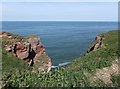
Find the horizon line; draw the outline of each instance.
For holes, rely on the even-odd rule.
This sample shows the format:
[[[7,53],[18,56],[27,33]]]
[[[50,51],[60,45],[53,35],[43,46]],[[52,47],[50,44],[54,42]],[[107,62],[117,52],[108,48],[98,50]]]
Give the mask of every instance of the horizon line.
[[[30,22],[28,21],[33,22],[31,21],[36,22],[120,22],[120,21],[108,21],[102,20],[104,21],[100,20],[96,20],[92,21],[93,20],[89,21],[91,20],[86,21],[88,20],[84,21],[78,21],[70,20],[72,21],[68,20],[69,21],[65,20],[67,21],[61,20],[56,20],[58,21],[54,20],[4,20],[0,21],[1,22]]]

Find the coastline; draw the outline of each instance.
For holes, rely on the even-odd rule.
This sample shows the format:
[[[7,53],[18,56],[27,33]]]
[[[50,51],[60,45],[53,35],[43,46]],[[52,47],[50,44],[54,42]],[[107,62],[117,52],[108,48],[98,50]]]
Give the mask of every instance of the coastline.
[[[25,23],[19,22],[8,22],[3,23],[3,28],[2,26],[3,31],[11,32],[11,33],[20,35],[24,37],[25,37],[29,34],[34,34],[38,35],[41,39],[41,41],[44,45],[46,49],[46,53],[51,57],[53,65],[57,65],[60,63],[72,61],[73,59],[78,57],[82,55],[87,51],[87,47],[94,41],[94,37],[98,35],[97,34],[106,32],[112,30],[117,29],[117,23],[113,23],[109,22],[109,23],[104,22],[99,23],[93,22],[84,22],[86,23],[79,22],[73,23],[75,22],[59,22],[38,22],[23,22]]]
[[[89,47],[88,51],[87,52],[84,56],[77,58],[70,62],[59,64],[59,67],[53,66],[52,67],[56,67],[54,71],[54,68],[53,68],[50,70],[52,71],[40,73],[33,71],[30,70],[30,66],[25,65],[24,62],[16,58],[15,56],[8,53],[3,50],[3,62],[2,67],[5,68],[1,70],[3,71],[2,81],[4,81],[4,83],[7,79],[8,81],[7,84],[11,83],[8,85],[4,84],[4,86],[17,86],[21,86],[21,79],[22,79],[25,85],[23,86],[27,86],[29,83],[29,86],[36,86],[42,87],[47,84],[47,87],[53,87],[58,86],[56,87],[75,86],[80,87],[85,86],[83,87],[97,86],[101,87],[102,86],[117,86],[117,80],[114,78],[118,78],[120,77],[118,71],[118,61],[117,57],[119,52],[118,51],[117,47],[118,39],[118,30],[114,31],[110,31],[106,33],[99,34],[92,43]],[[8,75],[10,78],[10,80],[8,80],[8,79]],[[16,82],[14,84],[12,81],[14,81]],[[39,83],[36,85],[35,82]],[[23,77],[19,78],[21,77],[19,76],[25,76]],[[8,71],[12,71],[12,72],[8,72]],[[10,77],[9,74],[10,73],[11,76]],[[27,80],[24,81],[24,78],[25,79]],[[32,83],[29,81],[33,81]],[[17,82],[15,81],[19,81],[20,82]],[[20,72],[16,72],[17,71],[18,71]],[[79,82],[82,81],[84,82]]]

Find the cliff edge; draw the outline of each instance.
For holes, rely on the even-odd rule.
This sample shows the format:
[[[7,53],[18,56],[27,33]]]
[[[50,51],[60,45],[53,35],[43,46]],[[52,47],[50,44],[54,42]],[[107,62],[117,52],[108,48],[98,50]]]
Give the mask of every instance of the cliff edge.
[[[5,32],[1,32],[3,33],[0,33],[0,38],[2,38],[2,44],[3,50],[4,50],[8,52],[12,55],[13,55],[18,58],[22,60],[27,64],[32,67],[32,71],[36,72],[37,70],[39,73],[43,72],[48,71],[46,72],[50,71],[51,67],[51,60],[48,56],[45,51],[45,49],[42,43],[41,42],[39,37],[35,35],[31,35],[27,37],[24,38],[18,35],[14,35],[10,33]],[[4,58],[3,60],[5,60]]]

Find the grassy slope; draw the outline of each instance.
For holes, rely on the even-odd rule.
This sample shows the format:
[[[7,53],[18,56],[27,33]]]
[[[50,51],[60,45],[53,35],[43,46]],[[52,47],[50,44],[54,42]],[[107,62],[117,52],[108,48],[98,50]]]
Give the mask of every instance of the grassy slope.
[[[103,34],[100,35],[105,35],[105,40],[102,41],[104,45],[102,48],[96,50],[91,52],[85,56],[78,58],[67,68],[70,70],[77,70],[75,71],[80,70],[85,70],[89,72],[90,72],[94,71],[93,72],[97,69],[95,68],[101,68],[109,66],[111,66],[113,60],[117,59],[119,51],[118,53],[118,31],[110,31],[110,32]],[[95,43],[97,42],[92,42]]]
[[[32,73],[27,65],[24,65],[23,61],[18,59],[17,61],[16,58],[9,54],[4,51],[3,52],[3,79],[4,81],[8,81],[6,84],[6,86],[13,87],[13,86],[20,87],[30,87],[28,86],[33,87],[39,86],[46,87],[56,87],[54,86],[63,87],[77,87],[95,86],[90,81],[84,74],[84,71],[86,71],[90,73],[94,73],[96,70],[96,69],[105,67],[110,66],[111,66],[113,59],[114,61],[117,57],[119,52],[118,51],[118,31],[112,31],[104,34],[106,39],[103,42],[104,46],[101,48],[95,51],[91,52],[85,56],[75,59],[68,67],[64,68],[59,68],[52,71],[48,73],[42,74]],[[113,83],[112,85],[115,86],[117,85],[118,78],[120,78],[119,76],[114,76],[113,79]],[[98,86],[111,86],[111,85],[107,85],[102,82],[98,83],[97,87]],[[19,69],[19,73],[18,71]]]

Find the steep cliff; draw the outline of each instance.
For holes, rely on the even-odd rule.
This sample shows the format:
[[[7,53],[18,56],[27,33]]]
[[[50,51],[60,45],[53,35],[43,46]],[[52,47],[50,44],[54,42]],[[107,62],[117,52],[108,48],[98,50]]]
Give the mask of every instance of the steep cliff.
[[[46,55],[44,46],[43,45],[40,41],[40,38],[38,36],[32,35],[29,36],[24,38],[20,36],[11,34],[12,33],[3,32],[1,33],[0,34],[1,39],[2,37],[2,42],[3,50],[5,50],[13,55],[18,58],[24,60],[22,61],[26,62],[26,66],[27,64],[32,67],[32,71],[36,72],[37,70],[40,73],[47,71],[50,71],[51,67],[51,59]],[[7,59],[2,59],[5,60]]]

